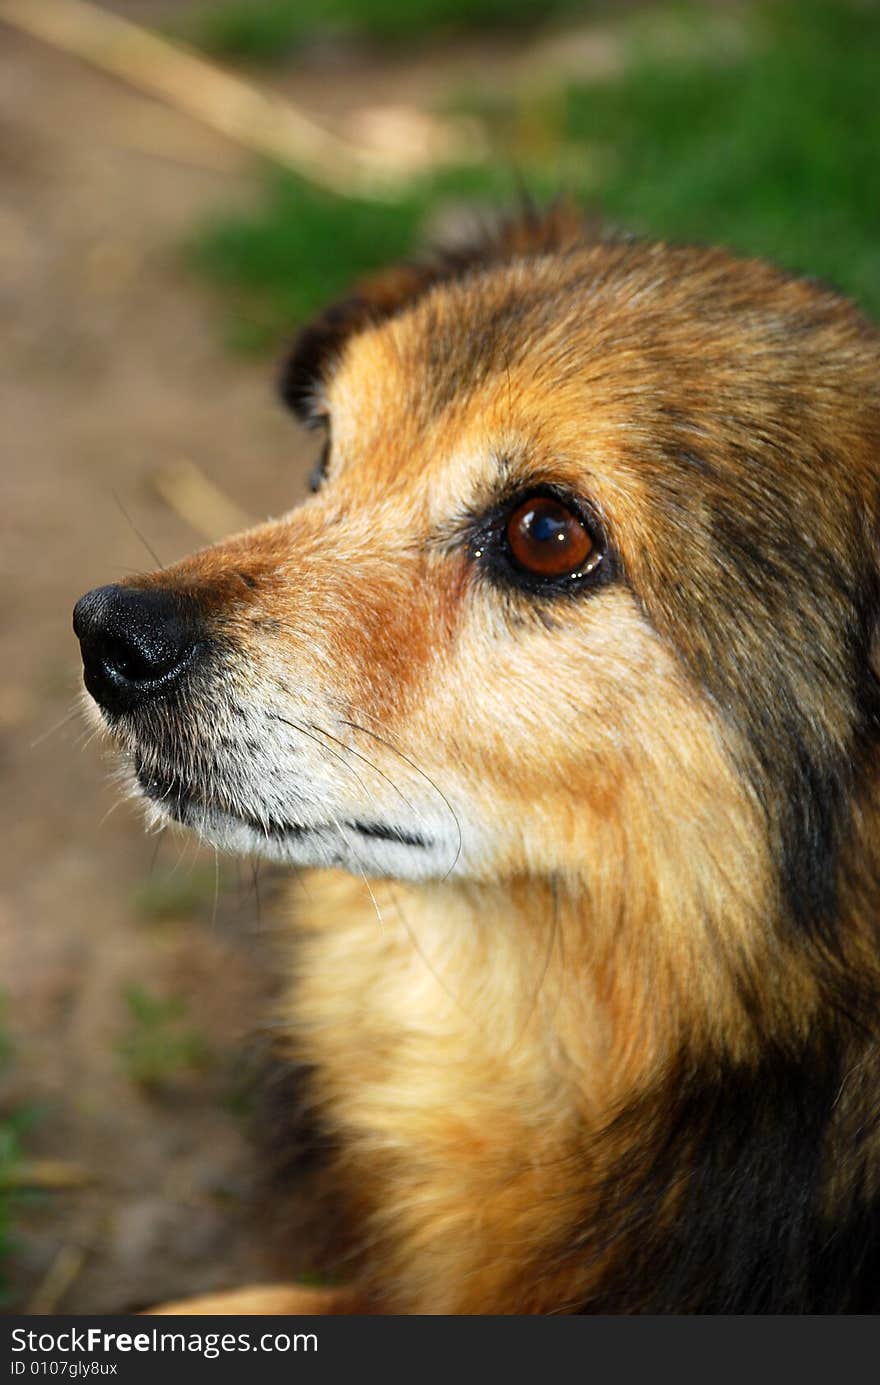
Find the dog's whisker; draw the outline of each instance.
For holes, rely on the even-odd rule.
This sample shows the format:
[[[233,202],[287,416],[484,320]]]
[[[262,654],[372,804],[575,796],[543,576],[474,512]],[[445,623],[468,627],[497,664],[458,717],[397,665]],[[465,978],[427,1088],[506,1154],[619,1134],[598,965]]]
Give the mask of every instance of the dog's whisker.
[[[360,857],[353,845],[341,822],[336,820],[334,826],[343,838],[357,863],[358,873],[363,881],[373,906],[380,930],[384,930],[384,922],[380,907],[365,871]]]
[[[288,726],[319,745],[324,752],[330,755],[340,763],[353,775],[368,798],[375,804],[375,797],[370,791],[362,778],[352,766],[347,763],[343,757],[324,744],[305,727],[273,711],[268,714],[271,718]]]
[[[441,975],[425,952],[423,947],[404,912],[397,893],[391,881],[386,880],[386,887],[400,921],[417,955],[439,987],[471,1024],[476,1022],[474,1017]]]
[[[311,723],[312,729],[331,740],[342,748],[347,753],[356,757],[367,765],[394,790],[417,819],[419,816],[418,811],[409,799],[405,796],[396,783],[368,758],[341,740],[335,737],[324,728]]]
[[[380,931],[384,931],[384,921],[381,910],[369,880],[365,872],[358,856],[346,834],[340,830],[337,823],[337,827],[347,844],[353,856],[358,863],[358,872],[366,888],[375,912]]]
[[[148,879],[151,878],[154,872],[162,844],[164,835],[161,831],[157,831],[155,845],[153,849],[147,874]]]
[[[104,728],[99,726],[95,727],[87,727],[82,730],[74,744],[79,752],[85,751],[103,735]]]
[[[74,718],[78,716],[80,710],[78,703],[59,720],[40,734],[29,744],[28,749],[32,751],[43,743],[49,738],[71,722]]]
[[[509,1058],[524,1039],[535,1015],[549,972],[553,953],[561,936],[558,884],[554,879],[550,884],[552,905],[551,924],[547,945],[532,998],[528,1008],[525,1020],[506,1053]]]
[[[112,803],[99,820],[98,825],[98,830],[102,829],[110,817],[120,806],[124,799],[118,798]]]
[[[144,546],[158,568],[162,568],[165,566],[152,546],[134,522],[124,505],[118,493],[114,489],[111,492],[116,503],[124,517],[137,537]]]
[[[457,846],[453,860],[442,878],[444,881],[448,879],[460,859],[463,843],[461,825],[458,816],[448,798],[432,778],[401,750],[383,736],[349,720],[345,720],[343,724],[348,725],[353,729],[369,736],[397,755],[426,780],[443,802],[454,820],[457,833]]]
[[[191,852],[195,852],[195,846],[196,838],[188,834],[183,837],[179,838],[180,844],[176,859],[168,874],[168,880],[171,881],[181,869],[184,862]]]
[[[219,852],[216,846],[213,847],[214,863],[214,883],[213,900],[211,922],[211,931],[215,932],[216,928],[220,891],[220,873]]]
[[[250,862],[251,872],[252,887],[255,904],[256,924],[256,928],[258,932],[262,932],[262,904],[259,880],[259,861],[252,858]]]

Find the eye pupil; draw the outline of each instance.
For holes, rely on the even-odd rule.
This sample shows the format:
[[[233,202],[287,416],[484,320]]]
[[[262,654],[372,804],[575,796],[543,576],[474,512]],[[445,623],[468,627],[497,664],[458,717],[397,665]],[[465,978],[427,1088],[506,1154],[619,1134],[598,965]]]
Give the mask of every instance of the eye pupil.
[[[507,538],[511,554],[518,565],[532,575],[550,578],[574,575],[589,558],[593,550],[593,541],[586,527],[577,515],[562,502],[551,496],[534,496],[521,503],[513,512],[507,525]]]
[[[565,522],[560,522],[558,516],[538,513],[533,516],[530,527],[530,537],[532,541],[538,544],[553,542],[566,543],[567,535]]]

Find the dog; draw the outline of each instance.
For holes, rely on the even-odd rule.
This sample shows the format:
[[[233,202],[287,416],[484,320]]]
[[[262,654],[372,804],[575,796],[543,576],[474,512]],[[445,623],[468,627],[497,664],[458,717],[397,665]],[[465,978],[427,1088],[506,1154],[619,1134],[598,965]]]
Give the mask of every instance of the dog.
[[[181,822],[217,846],[309,870],[292,918],[289,974],[276,1020],[279,1057],[299,1078],[284,1117],[309,1128],[314,1203],[334,1226],[338,1287],[255,1286],[159,1311],[487,1314],[602,1313],[862,1313],[880,1310],[880,809],[878,668],[880,448],[880,335],[855,307],[828,286],[716,249],[590,236],[569,210],[519,216],[472,245],[369,278],[299,334],[283,372],[282,397],[322,441],[311,497],[292,511],[174,565],[85,595],[74,610],[86,685],[153,823]]]

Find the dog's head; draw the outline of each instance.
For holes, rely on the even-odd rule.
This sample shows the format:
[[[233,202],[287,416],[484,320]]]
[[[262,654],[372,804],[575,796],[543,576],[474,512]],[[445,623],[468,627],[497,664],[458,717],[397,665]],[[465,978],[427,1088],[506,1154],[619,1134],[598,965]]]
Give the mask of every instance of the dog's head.
[[[88,685],[155,816],[184,821],[220,846],[365,873],[414,878],[579,877],[598,901],[625,891],[650,907],[674,903],[685,873],[710,914],[720,899],[753,901],[815,923],[829,912],[854,784],[878,730],[871,648],[877,612],[876,537],[880,434],[879,337],[848,303],[826,288],[716,250],[584,241],[563,217],[515,225],[479,250],[377,278],[302,333],[284,375],[283,394],[321,441],[313,496],[288,514],[147,576],[87,594],[75,610]]]

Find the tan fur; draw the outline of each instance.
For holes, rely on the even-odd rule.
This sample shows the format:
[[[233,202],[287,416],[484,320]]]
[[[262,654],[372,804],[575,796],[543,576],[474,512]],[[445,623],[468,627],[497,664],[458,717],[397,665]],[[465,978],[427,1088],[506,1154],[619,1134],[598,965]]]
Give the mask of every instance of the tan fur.
[[[333,1315],[344,1300],[332,1290],[306,1288],[299,1286],[263,1284],[235,1290],[170,1302],[148,1311],[145,1315],[161,1316],[298,1315]]]

